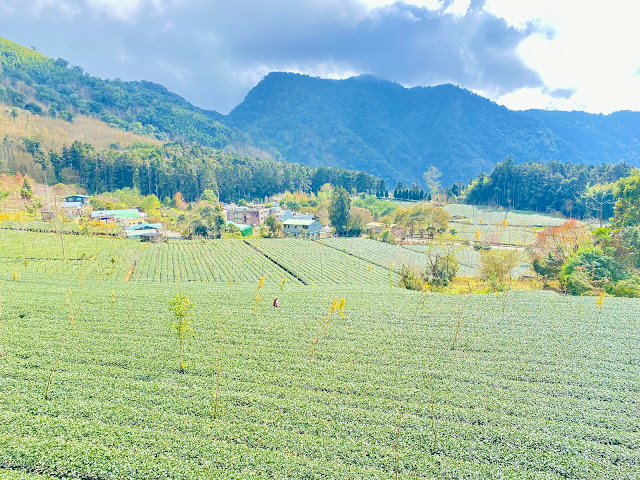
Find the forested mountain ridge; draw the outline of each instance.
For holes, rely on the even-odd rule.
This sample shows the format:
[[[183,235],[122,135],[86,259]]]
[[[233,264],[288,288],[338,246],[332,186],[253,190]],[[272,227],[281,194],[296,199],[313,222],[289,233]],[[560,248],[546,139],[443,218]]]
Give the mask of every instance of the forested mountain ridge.
[[[77,114],[92,115],[113,126],[166,141],[192,142],[204,146],[250,154],[264,158],[275,158],[312,166],[332,166],[364,171],[385,179],[389,188],[399,180],[408,184],[422,180],[422,174],[432,164],[442,170],[442,183],[466,182],[482,171],[489,172],[496,163],[511,155],[517,163],[553,161],[593,164],[625,162],[640,166],[640,112],[617,112],[610,115],[596,115],[580,112],[540,111],[512,111],[478,95],[452,85],[409,88],[368,75],[341,80],[327,80],[296,74],[276,72],[267,75],[228,116],[198,108],[160,85],[146,81],[105,80],[91,76],[60,58],[54,60],[31,49],[0,38],[0,98],[8,104],[40,114],[71,120]]]
[[[373,192],[380,189],[379,180],[371,175],[339,168],[317,168],[275,160],[268,153],[261,158],[252,158],[230,147],[233,142],[244,142],[243,135],[219,122],[220,114],[199,109],[161,86],[148,82],[125,82],[118,80],[103,80],[84,73],[80,67],[70,67],[64,59],[53,60],[31,49],[0,39],[0,130],[2,137],[0,148],[0,174],[20,171],[49,184],[60,182],[79,185],[93,194],[115,189],[136,188],[144,195],[154,194],[161,198],[172,197],[179,191],[187,201],[194,201],[207,189],[214,190],[221,200],[258,199],[288,190],[309,192],[318,190],[326,182],[358,192]]]
[[[263,148],[279,150],[288,160],[311,164],[337,165],[366,170],[391,182],[401,180],[408,183],[417,179],[431,164],[442,170],[444,183],[465,181],[482,170],[489,171],[499,161],[510,155],[518,162],[559,160],[575,163],[625,162],[640,165],[640,112],[619,112],[609,115],[597,115],[581,112],[539,111],[512,111],[478,95],[452,85],[408,88],[367,75],[341,80],[329,80],[288,73],[271,73],[264,78],[226,118],[227,123],[244,130],[254,143]]]
[[[55,60],[31,49],[0,38],[0,95],[8,103],[18,107],[33,108],[37,113],[38,103],[45,105],[48,110],[44,114],[69,118],[78,113],[94,115],[109,124],[137,133],[151,135],[162,140],[190,141],[220,149],[234,142],[242,142],[242,135],[220,122],[222,115],[217,112],[204,110],[194,106],[181,97],[169,91],[163,86],[147,81],[104,80],[85,73],[81,67],[71,66],[62,57]]]

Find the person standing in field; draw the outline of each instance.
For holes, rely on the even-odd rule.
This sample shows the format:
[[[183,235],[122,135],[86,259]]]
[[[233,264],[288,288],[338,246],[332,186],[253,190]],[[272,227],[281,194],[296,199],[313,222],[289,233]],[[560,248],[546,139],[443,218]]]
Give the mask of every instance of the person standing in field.
[[[273,302],[273,307],[277,308],[278,306],[279,308],[279,302],[278,297],[275,297],[275,298]]]

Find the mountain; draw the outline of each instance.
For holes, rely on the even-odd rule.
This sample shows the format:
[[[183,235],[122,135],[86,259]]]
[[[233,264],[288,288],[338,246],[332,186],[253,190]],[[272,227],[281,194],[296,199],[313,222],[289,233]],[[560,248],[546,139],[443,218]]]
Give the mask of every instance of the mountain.
[[[187,202],[199,198],[205,189],[217,190],[222,201],[262,198],[289,190],[317,191],[325,182],[359,192],[375,191],[380,180],[365,173],[336,168],[314,168],[304,165],[274,160],[271,155],[247,144],[241,132],[222,123],[224,117],[216,112],[199,109],[161,86],[150,82],[126,82],[119,80],[105,80],[85,74],[80,67],[70,67],[64,59],[53,60],[31,49],[0,39],[0,174],[20,171],[39,181],[74,183],[93,193],[136,187],[143,195],[154,194],[161,198],[172,197],[179,191]],[[243,154],[249,152],[259,159]]]
[[[640,112],[617,112],[610,115],[595,115],[582,112],[532,111],[513,111],[454,85],[409,88],[368,75],[341,80],[329,80],[289,73],[271,73],[249,92],[245,99],[227,115],[198,108],[160,85],[146,81],[105,80],[90,75],[60,58],[54,60],[33,50],[0,38],[0,101],[42,115],[71,120],[74,115],[85,114],[132,133],[150,135],[162,141],[184,141],[268,159],[273,157],[312,166],[333,166],[364,171],[385,179],[389,187],[399,180],[408,183],[422,179],[422,174],[432,164],[441,170],[443,184],[469,180],[483,170],[490,171],[495,164],[511,154],[516,162],[557,160],[575,163],[625,162],[640,166]]]
[[[512,111],[487,99],[452,85],[409,88],[368,75],[341,80],[329,80],[289,73],[270,73],[243,100],[223,121],[244,131],[252,142],[261,148],[278,150],[289,160],[312,165],[334,165],[366,171],[392,182],[400,180],[406,183],[418,180],[431,164],[441,169],[444,184],[468,180],[482,170],[487,171],[510,154],[517,162],[558,160],[575,163],[626,162],[640,166],[640,112],[619,112],[609,115],[597,115],[579,112],[541,111]]]
[[[146,81],[104,80],[85,73],[81,67],[71,66],[63,58],[53,59],[45,56],[34,50],[0,38],[0,98],[16,107],[28,106],[39,113],[44,113],[50,116],[70,119],[69,115],[78,114],[93,115],[111,125],[138,133],[152,135],[162,140],[185,140],[216,148],[223,148],[235,142],[242,142],[242,135],[220,122],[222,115],[217,112],[200,109],[160,85]],[[40,105],[45,105],[45,112],[40,112]]]

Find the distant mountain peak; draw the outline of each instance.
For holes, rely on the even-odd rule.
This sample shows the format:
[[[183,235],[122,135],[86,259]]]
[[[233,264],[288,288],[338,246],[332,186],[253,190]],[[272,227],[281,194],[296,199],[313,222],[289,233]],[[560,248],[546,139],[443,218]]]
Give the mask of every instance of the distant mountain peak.
[[[332,80],[285,72],[273,72],[266,76],[226,118],[228,123],[244,131],[262,148],[280,151],[287,159],[316,166],[335,165],[366,171],[386,179],[389,184],[400,180],[406,183],[421,180],[423,172],[432,164],[441,170],[443,183],[466,181],[481,171],[489,171],[498,162],[510,155],[518,162],[559,160],[577,163],[626,162],[640,166],[640,140],[635,132],[640,131],[640,113],[632,112],[607,116],[593,115],[581,112],[512,111],[486,98],[453,84],[409,88],[371,74],[364,74],[342,80]]]

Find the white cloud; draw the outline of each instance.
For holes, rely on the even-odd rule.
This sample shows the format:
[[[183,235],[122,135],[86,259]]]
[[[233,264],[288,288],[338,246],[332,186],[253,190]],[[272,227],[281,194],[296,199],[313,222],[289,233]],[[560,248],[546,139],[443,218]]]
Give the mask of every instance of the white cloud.
[[[421,7],[425,7],[432,10],[440,10],[443,6],[443,0],[404,0],[404,4],[405,3]],[[369,8],[377,8],[389,5],[395,3],[400,0],[362,0],[360,1]]]
[[[540,0],[533,2],[517,2],[506,0],[487,0],[485,10],[505,19],[510,24],[522,27],[528,22],[536,21],[553,29],[556,34],[551,38],[540,34],[530,36],[519,45],[518,52],[525,64],[538,72],[548,88],[575,88],[576,92],[570,102],[562,102],[566,105],[584,106],[588,111],[606,113],[621,109],[640,109],[640,86],[634,75],[640,65],[640,32],[637,27],[637,19],[640,15],[640,4],[623,0],[609,0],[606,5],[599,2]],[[510,93],[497,100],[510,107],[514,103],[526,104],[528,97],[532,105],[541,103],[541,90],[534,94],[530,89],[520,92]],[[549,96],[550,102],[559,102]]]
[[[64,57],[100,76],[156,80],[204,106],[225,109],[242,98],[242,92],[269,70],[288,70],[331,78],[341,78],[366,71],[408,85],[427,85],[449,82],[484,92],[489,98],[513,108],[583,108],[592,112],[608,112],[620,109],[640,109],[640,30],[635,26],[640,15],[640,3],[623,0],[610,0],[606,3],[579,0],[232,0],[22,0],[0,0],[0,28],[5,36],[24,45],[34,44],[47,55]],[[160,55],[164,65],[154,61]]]
[[[167,2],[163,0],[86,0],[88,6],[99,13],[103,13],[115,19],[131,23],[135,22],[136,18],[143,13],[156,15],[162,12]]]

